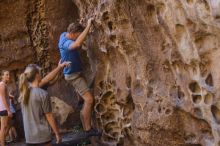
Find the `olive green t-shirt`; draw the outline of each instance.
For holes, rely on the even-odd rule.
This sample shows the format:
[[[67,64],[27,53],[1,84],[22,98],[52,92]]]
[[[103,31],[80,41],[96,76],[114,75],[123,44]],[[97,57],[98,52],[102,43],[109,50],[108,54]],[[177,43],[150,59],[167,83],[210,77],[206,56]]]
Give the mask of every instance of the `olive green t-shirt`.
[[[52,112],[51,103],[50,104],[50,99],[47,92],[44,90],[40,88],[31,88],[29,100],[28,104],[26,105],[21,104],[22,110],[23,119],[26,142],[27,143],[34,144],[47,142],[51,140],[51,130],[46,118],[45,113],[47,113]]]

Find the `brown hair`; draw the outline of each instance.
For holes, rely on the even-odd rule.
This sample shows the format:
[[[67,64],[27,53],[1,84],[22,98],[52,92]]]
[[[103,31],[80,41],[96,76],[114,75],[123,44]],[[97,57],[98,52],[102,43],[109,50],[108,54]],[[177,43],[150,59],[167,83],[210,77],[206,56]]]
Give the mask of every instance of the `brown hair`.
[[[24,73],[21,74],[19,80],[19,88],[20,94],[19,99],[23,104],[27,105],[29,100],[30,93],[30,89],[29,82],[33,82],[34,81],[36,76],[39,72],[39,67],[35,64],[31,64],[27,66],[24,72]]]
[[[67,29],[67,32],[70,33],[72,33],[83,32],[84,28],[79,22],[75,22],[70,24],[69,25]]]

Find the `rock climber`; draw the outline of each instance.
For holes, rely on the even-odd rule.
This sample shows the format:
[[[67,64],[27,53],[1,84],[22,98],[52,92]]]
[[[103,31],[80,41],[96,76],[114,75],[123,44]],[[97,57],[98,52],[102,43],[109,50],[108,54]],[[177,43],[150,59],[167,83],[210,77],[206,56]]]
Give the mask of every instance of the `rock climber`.
[[[87,24],[85,28],[78,22],[73,23],[69,24],[68,29],[67,27],[67,32],[63,32],[60,37],[58,45],[62,61],[70,61],[71,63],[70,67],[68,67],[64,68],[64,74],[65,80],[71,84],[82,98],[84,100],[84,104],[82,109],[80,113],[80,116],[84,131],[83,132],[83,136],[87,137],[94,136],[100,136],[101,132],[93,128],[92,129],[91,121],[92,111],[94,102],[94,98],[89,89],[85,80],[82,75],[81,70],[82,72],[82,67],[80,59],[79,50],[86,37],[89,32],[90,28],[92,24],[93,18],[89,18]]]

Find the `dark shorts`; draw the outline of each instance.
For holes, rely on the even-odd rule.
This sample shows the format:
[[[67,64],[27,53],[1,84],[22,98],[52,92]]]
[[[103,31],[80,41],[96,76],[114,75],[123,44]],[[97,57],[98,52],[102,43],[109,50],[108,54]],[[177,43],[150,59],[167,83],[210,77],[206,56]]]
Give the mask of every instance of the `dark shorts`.
[[[2,110],[4,111],[0,111],[0,116],[8,116],[8,114],[7,110]]]
[[[43,146],[47,144],[51,143],[51,141],[47,141],[49,142],[35,144],[28,144],[27,142],[26,146]]]

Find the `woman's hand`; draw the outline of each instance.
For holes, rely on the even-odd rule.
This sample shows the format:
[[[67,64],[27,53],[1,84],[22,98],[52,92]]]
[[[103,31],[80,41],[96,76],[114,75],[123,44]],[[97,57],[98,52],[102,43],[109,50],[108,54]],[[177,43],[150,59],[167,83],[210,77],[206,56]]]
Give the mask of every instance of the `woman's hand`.
[[[87,25],[90,26],[91,26],[92,23],[94,19],[93,17],[92,17],[88,19]]]
[[[63,63],[61,59],[58,64],[58,67],[62,68],[67,67],[69,67],[71,63],[70,61],[64,61]]]

